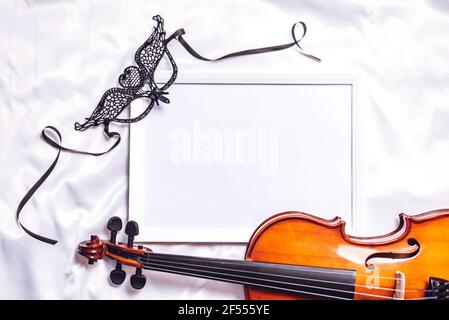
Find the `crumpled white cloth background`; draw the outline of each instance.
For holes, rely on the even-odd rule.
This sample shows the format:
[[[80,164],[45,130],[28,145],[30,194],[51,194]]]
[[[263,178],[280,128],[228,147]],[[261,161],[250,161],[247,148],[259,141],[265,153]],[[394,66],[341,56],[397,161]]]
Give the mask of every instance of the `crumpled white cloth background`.
[[[154,14],[161,14],[168,34],[180,27],[186,27],[188,41],[204,55],[214,57],[236,50],[290,42],[290,26],[300,19],[307,23],[309,31],[302,44],[305,49],[323,59],[321,65],[306,59],[293,49],[276,53],[231,59],[217,63],[207,63],[192,59],[176,41],[169,45],[181,72],[252,72],[275,73],[292,72],[310,75],[351,75],[359,79],[358,106],[363,111],[362,148],[363,163],[360,195],[367,227],[360,234],[388,233],[395,225],[399,211],[412,214],[449,206],[449,109],[448,105],[449,57],[449,4],[446,0],[386,1],[290,1],[236,1],[47,1],[3,1],[0,5],[0,253],[0,298],[23,299],[188,299],[243,298],[242,286],[147,271],[149,278],[146,288],[136,293],[127,282],[118,288],[108,283],[108,273],[114,267],[110,261],[89,266],[75,253],[78,243],[95,233],[107,237],[106,222],[111,215],[127,216],[127,126],[118,126],[124,141],[114,152],[99,158],[63,153],[55,171],[24,209],[22,218],[25,225],[38,233],[59,239],[59,244],[52,246],[33,240],[16,225],[15,212],[18,202],[53,160],[56,151],[41,141],[40,130],[50,123],[61,129],[65,145],[93,151],[105,150],[107,142],[99,128],[80,133],[73,130],[73,123],[89,115],[105,90],[115,85],[124,67],[132,64],[135,50],[152,31]],[[155,251],[240,259],[245,252],[242,245],[159,244],[151,246]]]

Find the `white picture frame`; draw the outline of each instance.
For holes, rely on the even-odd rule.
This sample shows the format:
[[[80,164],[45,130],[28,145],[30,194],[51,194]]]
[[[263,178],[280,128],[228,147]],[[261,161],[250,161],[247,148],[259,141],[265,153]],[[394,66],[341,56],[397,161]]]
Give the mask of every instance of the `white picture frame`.
[[[186,242],[229,243],[244,243],[248,241],[254,228],[266,218],[283,211],[297,210],[329,218],[336,216],[341,216],[346,220],[349,231],[358,230],[363,223],[363,212],[360,208],[359,194],[361,193],[361,187],[359,170],[362,160],[361,152],[358,152],[361,142],[361,135],[359,131],[362,125],[362,115],[356,94],[358,86],[357,78],[348,76],[340,77],[333,76],[307,77],[295,74],[209,74],[187,73],[179,76],[174,85],[170,88],[168,97],[172,100],[170,104],[163,104],[160,108],[156,107],[147,118],[130,126],[129,195],[129,219],[138,221],[140,226],[140,240],[144,242]],[[170,201],[178,197],[167,198],[165,203],[170,204],[172,208],[158,217],[165,222],[159,224],[156,214],[149,209],[148,205],[160,201],[150,197],[156,193],[160,192],[158,199],[164,197],[164,190],[156,189],[155,184],[159,185],[163,189],[171,186],[164,186],[163,173],[158,174],[159,179],[150,188],[154,192],[149,192],[150,181],[151,172],[170,171],[163,162],[159,163],[157,168],[148,165],[149,156],[152,152],[148,144],[158,145],[157,139],[149,143],[148,131],[155,127],[163,128],[180,117],[188,118],[190,114],[180,113],[176,115],[168,111],[174,104],[192,105],[195,98],[209,100],[212,104],[222,97],[212,96],[208,97],[213,86],[233,86],[238,95],[239,87],[249,86],[265,90],[270,86],[284,86],[314,89],[314,87],[322,88],[323,93],[316,96],[323,96],[329,93],[330,88],[340,88],[350,95],[345,101],[350,104],[346,122],[349,126],[350,139],[348,148],[350,165],[350,171],[347,178],[350,182],[349,209],[351,213],[328,210],[313,210],[299,206],[294,208],[289,207],[260,217],[258,223],[247,223],[250,225],[240,225],[234,222],[225,227],[222,219],[217,226],[195,223],[195,219],[202,215],[208,219],[213,219],[213,212],[203,212],[198,216],[193,213],[199,210],[183,210],[188,199],[183,199],[183,204],[179,203],[179,211]],[[145,106],[136,106],[132,105],[130,113],[131,118],[137,116]],[[176,92],[177,86],[195,86],[190,90],[185,90],[184,95],[186,100]],[[236,220],[243,215],[242,211],[234,215],[230,215],[229,219]],[[206,90],[199,90],[195,96],[189,96],[191,91],[197,90],[201,86]],[[155,205],[162,211],[167,210],[161,202]],[[302,97],[293,96],[288,101]],[[328,114],[322,114],[323,119],[327,119]],[[209,195],[204,194],[193,201]],[[321,127],[314,129],[320,131],[325,129]],[[157,147],[163,149],[163,145]],[[224,202],[227,197],[223,196]]]

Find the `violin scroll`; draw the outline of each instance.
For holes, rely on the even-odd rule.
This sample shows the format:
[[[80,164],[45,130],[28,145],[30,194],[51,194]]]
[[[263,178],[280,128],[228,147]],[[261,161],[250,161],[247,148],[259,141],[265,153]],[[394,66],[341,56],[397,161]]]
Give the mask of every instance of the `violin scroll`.
[[[134,239],[139,233],[138,224],[134,221],[130,221],[126,224],[125,233],[129,236],[126,243],[116,241],[117,234],[122,228],[122,220],[118,217],[113,217],[108,221],[107,228],[111,233],[110,241],[100,240],[98,236],[92,235],[90,240],[81,242],[78,247],[78,253],[88,259],[88,263],[92,264],[106,256],[111,258],[116,261],[116,268],[110,272],[110,278],[112,283],[118,285],[124,282],[126,274],[122,267],[124,265],[130,266],[136,268],[136,273],[132,275],[130,280],[131,286],[135,289],[140,289],[144,287],[146,282],[146,277],[142,273],[143,264],[141,260],[145,258],[145,254],[153,252],[149,249],[140,245],[134,246]]]
[[[100,240],[98,236],[94,235],[92,235],[90,239],[91,240],[85,241],[80,243],[78,247],[78,253],[88,259],[88,263],[92,265],[93,264],[98,260],[102,259],[103,258],[104,250],[104,245],[103,241]]]

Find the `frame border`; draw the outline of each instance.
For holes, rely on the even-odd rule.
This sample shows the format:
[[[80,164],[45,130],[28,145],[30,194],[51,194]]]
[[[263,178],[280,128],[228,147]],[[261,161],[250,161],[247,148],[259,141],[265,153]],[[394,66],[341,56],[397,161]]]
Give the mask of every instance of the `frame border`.
[[[362,144],[363,112],[360,101],[361,82],[359,77],[352,75],[307,75],[292,73],[287,74],[247,73],[242,74],[236,73],[187,73],[179,74],[174,84],[180,85],[185,84],[197,84],[201,85],[214,84],[276,84],[283,85],[287,84],[308,85],[351,85],[351,91],[351,213],[351,221],[346,221],[348,231],[354,234],[365,230],[365,220],[363,204],[361,200],[363,192],[362,183],[363,172],[361,171],[363,160]],[[159,236],[149,236],[155,233],[155,229],[144,226],[141,230],[141,243],[234,243],[247,243],[247,241],[221,241],[222,234],[218,234],[213,239],[201,235],[205,228],[189,228],[193,233],[198,235],[195,240],[184,240],[184,236],[176,236],[181,230],[174,228],[170,240],[166,240]],[[133,202],[133,186],[131,182],[136,174],[133,168],[137,168],[142,165],[143,159],[137,159],[131,156],[133,147],[133,125],[129,129],[128,193],[128,220],[144,221],[143,213],[135,212]],[[169,77],[169,72],[161,72],[157,76]],[[132,108],[130,108],[130,116],[132,113]],[[243,231],[236,230],[238,234]]]

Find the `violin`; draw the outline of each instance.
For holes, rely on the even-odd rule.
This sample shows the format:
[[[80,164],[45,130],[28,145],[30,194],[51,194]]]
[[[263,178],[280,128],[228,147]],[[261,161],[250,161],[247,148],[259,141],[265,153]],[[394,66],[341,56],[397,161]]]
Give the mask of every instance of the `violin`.
[[[78,253],[87,258],[90,265],[106,256],[116,261],[116,267],[110,274],[111,283],[122,284],[126,277],[122,265],[136,267],[136,272],[129,278],[133,289],[142,289],[147,281],[143,269],[234,283],[244,285],[246,299],[382,299],[387,300],[426,299],[449,300],[449,209],[433,211],[413,216],[399,214],[399,226],[391,233],[374,237],[357,237],[346,234],[344,221],[338,217],[329,220],[299,212],[286,212],[268,218],[255,230],[248,243],[244,261],[155,253],[149,248],[133,243],[139,232],[137,223],[129,220],[124,230],[128,237],[127,243],[116,242],[117,233],[122,227],[122,221],[117,217],[110,218],[107,226],[111,233],[110,239],[101,241],[97,235],[79,244]]]

